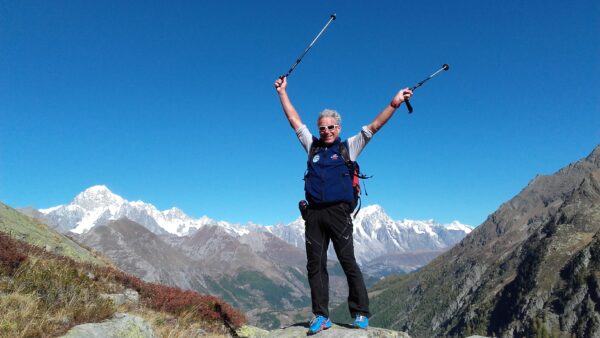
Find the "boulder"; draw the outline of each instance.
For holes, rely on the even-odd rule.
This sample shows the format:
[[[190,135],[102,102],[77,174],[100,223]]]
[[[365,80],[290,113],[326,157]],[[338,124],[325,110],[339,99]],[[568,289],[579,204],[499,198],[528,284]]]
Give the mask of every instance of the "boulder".
[[[132,289],[126,289],[123,293],[113,294],[100,294],[100,298],[109,299],[117,306],[127,303],[139,304],[139,293]]]
[[[112,319],[99,323],[89,323],[76,326],[70,329],[62,338],[119,338],[123,337],[132,338],[156,338],[156,337],[149,323],[140,317],[122,313],[116,313]]]

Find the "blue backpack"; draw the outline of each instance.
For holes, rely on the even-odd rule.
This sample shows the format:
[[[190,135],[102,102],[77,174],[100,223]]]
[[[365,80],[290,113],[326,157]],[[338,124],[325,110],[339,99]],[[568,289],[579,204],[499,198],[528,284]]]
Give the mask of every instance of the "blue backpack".
[[[352,177],[353,201],[350,205],[352,211],[356,209],[354,216],[355,218],[361,207],[361,194],[360,179],[367,179],[372,177],[361,173],[358,162],[350,160],[347,141],[339,143],[338,149],[341,156],[344,161],[349,173]],[[322,148],[319,142],[315,140],[311,146],[308,158],[311,162],[314,157]],[[365,195],[368,196],[368,194],[365,187]],[[364,180],[363,185],[364,187]]]

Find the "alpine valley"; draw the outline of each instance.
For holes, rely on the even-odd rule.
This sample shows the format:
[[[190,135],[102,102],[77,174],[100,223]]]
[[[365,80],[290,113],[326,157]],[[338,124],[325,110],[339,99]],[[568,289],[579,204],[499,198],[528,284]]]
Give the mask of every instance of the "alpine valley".
[[[39,210],[24,207],[20,211],[43,221],[57,230],[98,251],[113,261],[120,268],[151,282],[158,282],[215,295],[245,311],[253,324],[268,328],[295,323],[310,318],[310,292],[305,271],[306,260],[304,250],[304,222],[300,217],[289,224],[281,224],[268,226],[253,224],[240,225],[211,219],[205,216],[195,220],[176,207],[162,212],[152,205],[141,201],[129,201],[113,193],[104,185],[90,187],[79,194],[68,204]],[[450,224],[439,224],[433,221],[392,220],[379,205],[363,207],[354,221],[354,236],[356,256],[369,286],[389,274],[404,274],[417,270],[460,241],[471,232],[471,228],[456,221]],[[331,306],[342,303],[347,295],[346,280],[331,248],[329,258]]]

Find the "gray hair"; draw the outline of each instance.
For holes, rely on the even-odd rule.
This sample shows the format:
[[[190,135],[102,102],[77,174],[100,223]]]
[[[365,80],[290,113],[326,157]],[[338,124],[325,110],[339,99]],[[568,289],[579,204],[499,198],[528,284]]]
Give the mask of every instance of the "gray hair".
[[[320,112],[318,116],[317,123],[318,124],[321,119],[327,117],[331,117],[335,118],[336,122],[337,125],[341,125],[341,116],[337,111],[330,109],[324,109],[324,110]]]

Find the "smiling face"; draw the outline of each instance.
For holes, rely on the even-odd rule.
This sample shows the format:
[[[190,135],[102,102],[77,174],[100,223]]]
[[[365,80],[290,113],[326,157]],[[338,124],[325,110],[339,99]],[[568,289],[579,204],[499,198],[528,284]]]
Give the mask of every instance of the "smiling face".
[[[320,139],[324,144],[328,145],[333,144],[335,140],[339,137],[339,134],[341,130],[341,126],[339,125],[334,117],[323,117],[318,120],[318,124]],[[330,129],[331,126],[335,126],[334,127]]]

